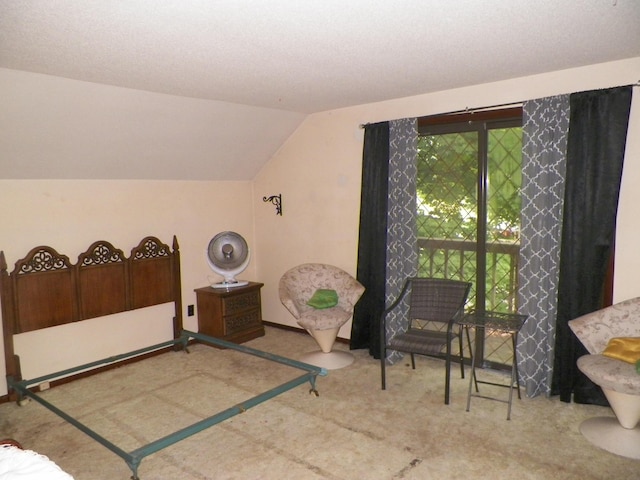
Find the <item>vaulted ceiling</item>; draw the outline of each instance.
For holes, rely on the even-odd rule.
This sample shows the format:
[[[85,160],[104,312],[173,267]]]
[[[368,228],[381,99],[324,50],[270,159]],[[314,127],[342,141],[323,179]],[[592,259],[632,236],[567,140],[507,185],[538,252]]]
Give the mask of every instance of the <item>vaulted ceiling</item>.
[[[238,104],[239,109],[250,107],[305,114],[598,63],[640,56],[640,2],[636,0],[458,0],[454,1],[432,0],[328,0],[318,1],[282,0],[98,0],[0,0],[0,67],[146,91]],[[287,116],[287,128],[290,132],[291,116]]]

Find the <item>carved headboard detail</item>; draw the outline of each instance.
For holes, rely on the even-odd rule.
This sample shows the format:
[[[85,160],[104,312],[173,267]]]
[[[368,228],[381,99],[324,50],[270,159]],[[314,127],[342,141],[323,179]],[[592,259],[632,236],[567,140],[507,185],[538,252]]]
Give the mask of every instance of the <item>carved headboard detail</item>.
[[[8,274],[4,252],[0,251],[0,295],[2,303],[2,317],[7,374],[21,380],[19,361],[14,351],[12,335],[169,302],[175,302],[175,315],[173,320],[174,338],[178,338],[182,329],[182,312],[179,247],[175,235],[173,239],[173,250],[155,237],[145,237],[132,251],[128,259],[122,251],[106,241],[96,241],[83,253],[79,255],[77,263],[72,265],[68,257],[47,246],[36,247],[29,252],[26,257],[16,262],[14,270]]]

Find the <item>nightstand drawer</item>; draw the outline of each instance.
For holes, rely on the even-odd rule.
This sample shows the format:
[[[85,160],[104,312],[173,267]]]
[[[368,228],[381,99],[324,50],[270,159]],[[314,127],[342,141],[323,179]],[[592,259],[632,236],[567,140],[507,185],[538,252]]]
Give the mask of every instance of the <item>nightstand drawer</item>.
[[[239,343],[264,335],[264,328],[262,324],[260,289],[264,284],[251,282],[245,286],[219,289],[208,287],[196,289],[198,318],[198,331],[203,334],[223,339],[229,341]]]
[[[225,328],[224,335],[230,335],[250,329],[250,328],[261,327],[261,320],[260,310],[254,309],[241,314],[227,317],[224,318],[224,324]]]
[[[225,297],[222,300],[223,316],[229,316],[254,308],[260,308],[260,291],[252,291],[245,293],[241,293],[237,295]]]

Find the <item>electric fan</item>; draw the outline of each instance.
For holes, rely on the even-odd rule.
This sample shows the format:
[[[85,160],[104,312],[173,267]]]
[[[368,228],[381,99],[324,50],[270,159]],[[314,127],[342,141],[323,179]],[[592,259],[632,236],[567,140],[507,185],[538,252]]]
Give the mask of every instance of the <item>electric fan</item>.
[[[242,236],[237,233],[230,231],[225,231],[214,236],[209,243],[206,254],[207,261],[211,269],[216,273],[224,278],[224,281],[217,283],[212,283],[210,287],[217,288],[227,288],[248,285],[249,281],[238,281],[235,277],[247,268],[250,258],[250,254],[247,243]]]

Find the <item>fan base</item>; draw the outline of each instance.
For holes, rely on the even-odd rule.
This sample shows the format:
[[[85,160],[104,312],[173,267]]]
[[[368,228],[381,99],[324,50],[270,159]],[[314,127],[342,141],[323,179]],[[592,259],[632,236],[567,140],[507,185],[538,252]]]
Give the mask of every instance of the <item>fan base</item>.
[[[234,288],[248,285],[250,283],[247,281],[236,281],[234,282],[223,282],[212,284],[211,285],[212,288]]]

